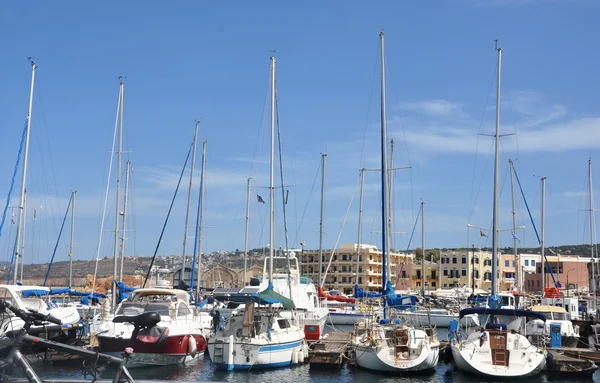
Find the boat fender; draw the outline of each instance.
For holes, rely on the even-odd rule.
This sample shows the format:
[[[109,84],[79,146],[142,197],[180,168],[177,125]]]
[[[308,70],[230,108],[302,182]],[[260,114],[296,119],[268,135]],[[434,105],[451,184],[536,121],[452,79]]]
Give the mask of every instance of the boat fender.
[[[176,320],[176,304],[173,300],[169,305],[169,316],[171,320]]]
[[[294,365],[298,364],[299,360],[298,353],[300,352],[296,349],[293,349],[292,352],[292,364]]]
[[[304,343],[299,350],[298,353],[298,362],[301,364],[303,364],[305,360],[305,355],[304,357],[305,352]]]
[[[451,348],[451,347],[448,343],[444,349],[442,356],[442,360],[445,364],[449,364],[453,360],[453,356]]]
[[[546,359],[547,365],[547,369],[548,371],[552,371],[554,366],[554,358],[552,354],[553,353],[548,353]]]
[[[188,353],[189,354],[194,358],[196,357],[197,351],[197,343],[195,338],[191,335],[189,335],[188,338],[188,345],[187,349]]]

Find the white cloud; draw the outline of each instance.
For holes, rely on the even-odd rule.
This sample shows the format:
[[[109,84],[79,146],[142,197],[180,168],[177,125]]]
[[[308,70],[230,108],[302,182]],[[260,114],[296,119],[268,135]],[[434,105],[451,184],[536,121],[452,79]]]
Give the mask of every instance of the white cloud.
[[[501,120],[503,134],[515,132],[513,127],[517,128],[517,137],[505,137],[502,143],[503,150],[511,151],[516,150],[528,152],[559,152],[600,147],[600,117],[593,117],[565,120],[567,109],[563,105],[547,104],[539,93],[527,91],[522,91],[511,94],[503,104]],[[423,116],[410,122],[410,126],[404,121],[404,134],[410,147],[426,149],[430,153],[469,153],[489,147],[484,141],[478,140],[477,132],[480,128],[472,117],[469,124],[465,119],[462,126],[457,124],[454,116],[464,112],[461,104],[440,100],[403,103],[404,107],[421,112]],[[393,132],[393,128],[399,124],[399,117],[388,119],[393,134],[402,139],[403,135],[400,131]],[[494,123],[490,120],[485,123],[480,131],[484,133],[493,133]]]
[[[427,100],[412,102],[399,102],[396,107],[401,110],[411,111],[417,113],[429,116],[455,116],[460,115],[464,116],[466,115],[463,110],[464,106],[462,104],[440,99],[436,99],[432,100]]]

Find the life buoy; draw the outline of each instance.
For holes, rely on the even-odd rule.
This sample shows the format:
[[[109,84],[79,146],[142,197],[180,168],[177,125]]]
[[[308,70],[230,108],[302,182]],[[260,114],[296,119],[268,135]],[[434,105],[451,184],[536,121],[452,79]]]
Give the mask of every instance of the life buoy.
[[[189,354],[193,357],[195,357],[197,353],[197,343],[195,338],[191,335],[189,335],[188,342],[188,354]]]

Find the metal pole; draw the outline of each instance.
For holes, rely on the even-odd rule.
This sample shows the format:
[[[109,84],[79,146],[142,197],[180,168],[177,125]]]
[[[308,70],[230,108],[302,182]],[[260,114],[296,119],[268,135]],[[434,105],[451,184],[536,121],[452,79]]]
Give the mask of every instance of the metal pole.
[[[357,249],[356,272],[356,280],[355,282],[357,286],[359,285],[360,265],[361,248],[362,234],[362,222],[363,204],[364,182],[364,177],[365,167],[360,170],[360,188],[359,207],[358,226]]]
[[[594,306],[595,311],[597,307],[597,301],[596,297],[597,289],[597,284],[595,266],[596,259],[595,248],[595,230],[594,207],[593,195],[592,176],[592,162],[590,158],[588,163],[589,189],[589,199],[590,208],[589,212],[590,216],[590,231],[591,253],[591,265],[593,302]]]
[[[387,157],[386,105],[385,102],[385,61],[384,38],[384,32],[380,31],[381,55],[381,159],[382,169],[381,173],[382,191],[382,259],[383,263],[382,272],[382,291],[385,292],[387,287],[387,271],[385,266],[387,263],[387,249],[388,241],[387,218],[387,204],[388,180]],[[386,318],[385,299],[384,300],[384,319]]]
[[[119,239],[120,195],[121,172],[122,150],[123,122],[124,83],[121,79],[120,83],[119,106],[119,132],[117,158],[117,177],[116,181],[115,224],[114,247],[114,251],[113,280],[117,279],[118,267]],[[117,299],[116,284],[112,281],[112,304],[113,310],[116,309],[117,303]]]
[[[19,208],[19,213],[17,225],[16,242],[15,250],[16,249],[13,281],[18,283],[18,278],[17,276],[20,253],[19,246],[21,242],[22,228],[24,220],[24,212],[26,193],[26,183],[28,163],[28,157],[32,114],[33,97],[36,65],[32,60],[31,65],[32,69],[28,112],[27,119],[26,137],[24,147],[24,155],[21,185],[21,190]]]
[[[321,192],[320,219],[319,230],[319,266],[318,274],[319,286],[322,287],[326,281],[322,280],[323,254],[323,230],[324,220],[325,198],[325,190],[326,168],[326,160],[327,154],[322,154],[322,169]]]
[[[25,196],[23,208],[23,213],[25,217],[23,221],[22,241],[21,245],[20,258],[20,276],[19,280],[22,282],[23,280],[24,255],[25,251],[26,243],[26,226],[27,218],[26,220],[27,204],[27,189],[25,192]],[[16,270],[17,273],[19,270]]]
[[[542,189],[541,208],[541,253],[542,269],[541,267],[543,283],[542,284],[542,293],[544,293],[546,288],[546,277],[545,266],[546,262],[545,253],[545,187],[546,177],[542,177],[541,180]]]
[[[202,144],[201,176],[200,199],[201,202],[200,207],[199,219],[198,236],[198,257],[197,255],[198,263],[197,272],[196,295],[196,303],[198,298],[200,290],[201,273],[200,272],[202,251],[203,231],[203,222],[204,204],[205,190],[206,168],[206,147],[207,143],[205,140]]]
[[[127,209],[129,190],[130,176],[130,172],[131,164],[129,160],[126,163],[125,192],[124,195],[124,206],[122,214],[122,229],[121,233],[120,254],[120,259],[121,263],[120,266],[119,281],[123,283],[123,272],[125,260],[125,247],[126,233],[127,213]]]
[[[183,245],[182,258],[182,270],[180,273],[179,283],[180,287],[185,283],[186,263],[187,239],[188,234],[189,218],[189,214],[192,196],[193,180],[193,175],[195,168],[195,161],[197,149],[197,140],[200,122],[196,120],[195,125],[195,132],[193,140],[193,149],[191,163],[191,167],[188,188],[188,194],[186,211],[184,229]],[[192,269],[193,267],[196,265],[192,265]],[[192,284],[192,281],[189,282]]]
[[[274,166],[275,148],[275,115],[276,83],[276,61],[275,57],[271,57],[271,108],[270,157],[270,172],[269,195],[269,273],[268,275],[269,285],[272,285],[273,263],[275,241],[274,228],[274,217],[275,213],[274,208],[274,174],[275,170]],[[319,268],[319,278],[321,271]]]
[[[519,267],[518,247],[516,233],[516,208],[515,204],[514,181],[514,164],[512,160],[513,159],[509,159],[510,171],[511,196],[512,208],[512,225],[513,229],[512,234],[513,243],[514,259],[516,265],[515,270],[516,285],[518,291],[522,291],[522,279],[520,274]]]
[[[421,210],[422,232],[422,263],[421,267],[422,271],[421,274],[422,281],[421,285],[422,289],[422,295],[425,296],[425,290],[424,286],[425,276],[425,222],[424,209],[425,203],[421,201]]]
[[[69,288],[72,288],[73,264],[73,255],[74,241],[75,219],[75,207],[76,195],[77,191],[72,191],[71,214],[71,230],[70,234],[69,255]]]
[[[244,260],[243,283],[245,287],[247,280],[247,268],[248,246],[249,222],[250,210],[250,206],[251,184],[251,177],[248,177],[247,182],[247,194],[246,215],[245,228],[244,251]]]
[[[392,204],[393,198],[393,192],[394,152],[394,141],[395,140],[391,139],[390,152],[390,156],[389,173],[388,177],[389,182],[388,209],[388,231],[390,240],[389,245],[390,251],[387,264],[387,273],[389,278],[393,277],[392,276],[391,272],[392,256],[391,251],[393,240],[393,230],[392,226],[393,208]]]
[[[475,284],[475,244],[472,244],[472,256],[471,260],[472,268],[472,293],[474,296]]]
[[[500,100],[501,78],[501,65],[502,49],[497,47],[498,58],[497,69],[496,109],[496,121],[495,144],[494,184],[493,203],[493,224],[492,247],[492,281],[491,292],[492,296],[495,296],[497,291],[497,271],[496,273],[497,266],[499,239],[499,176],[500,136]]]

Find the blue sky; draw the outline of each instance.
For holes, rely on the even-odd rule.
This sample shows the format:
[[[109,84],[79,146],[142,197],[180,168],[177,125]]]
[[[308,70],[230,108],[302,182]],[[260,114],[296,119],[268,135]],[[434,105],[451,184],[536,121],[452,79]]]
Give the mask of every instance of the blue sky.
[[[118,3],[42,2],[1,2],[0,7],[0,132],[0,192],[5,202],[27,108],[30,76],[29,55],[39,64],[36,79],[28,182],[29,208],[38,210],[35,224],[28,211],[26,262],[49,260],[70,191],[78,190],[75,258],[87,259],[95,257],[118,93],[118,76],[125,76],[125,147],[133,168],[127,254],[150,255],[153,251],[192,137],[195,119],[202,120],[200,140],[207,140],[207,183],[204,250],[243,248],[246,176],[251,175],[257,187],[268,183],[267,96],[270,51],[275,49],[285,177],[290,190],[288,209],[291,245],[306,241],[308,249],[318,247],[319,181],[313,186],[322,153],[328,153],[325,246],[333,247],[357,184],[359,168],[379,166],[379,85],[378,32],[385,28],[386,40],[389,136],[396,140],[396,166],[413,166],[396,174],[394,198],[395,231],[410,232],[421,198],[426,201],[427,247],[455,247],[487,243],[473,230],[467,239],[466,225],[491,226],[492,139],[477,134],[493,132],[496,58],[493,41],[498,38],[503,49],[502,132],[519,134],[502,140],[502,227],[510,226],[510,198],[507,174],[509,157],[515,158],[528,201],[539,226],[540,182],[533,174],[548,176],[546,238],[549,245],[587,242],[585,200],[587,160],[597,158],[600,141],[600,106],[596,19],[600,6],[593,1],[487,0],[416,2],[383,1],[371,4],[355,1],[179,2],[175,5],[154,1]],[[379,177],[374,173],[367,174],[363,234],[364,242],[379,244]],[[159,254],[181,253],[186,189],[181,188]],[[265,206],[252,201],[250,247],[266,245]],[[358,196],[354,198],[339,243],[356,241]],[[517,209],[519,224],[528,228],[519,235],[525,247],[537,244],[521,201]],[[0,249],[8,260],[15,230],[9,219],[0,240]],[[114,228],[114,194],[110,193],[106,231]],[[112,256],[111,233],[106,233],[99,256]],[[58,247],[57,260],[67,259],[68,234]],[[283,247],[280,201],[278,201],[277,243]],[[394,247],[407,248],[407,235],[394,235]],[[502,246],[511,245],[510,233],[503,233]],[[266,189],[255,189],[252,194],[268,195]]]

